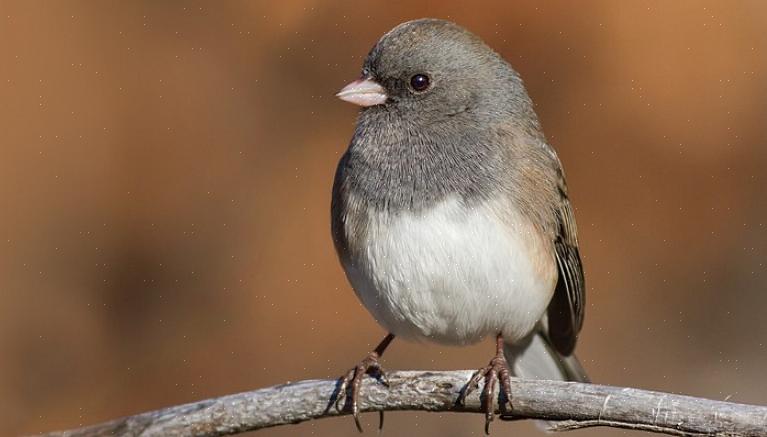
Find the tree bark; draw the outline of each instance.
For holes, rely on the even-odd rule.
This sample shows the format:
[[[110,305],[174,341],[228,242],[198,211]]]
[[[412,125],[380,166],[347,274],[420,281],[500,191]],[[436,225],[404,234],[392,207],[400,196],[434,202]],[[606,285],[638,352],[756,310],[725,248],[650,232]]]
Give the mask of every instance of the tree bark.
[[[680,436],[767,436],[767,407],[741,404],[629,388],[568,382],[512,379],[513,411],[501,411],[504,419],[534,418],[555,421],[552,430],[559,431],[598,426],[634,429]],[[83,428],[49,433],[43,436],[224,436],[276,426],[348,414],[348,406],[340,413],[334,406],[338,388],[338,380],[306,380],[162,409]],[[481,412],[479,389],[466,399],[466,405],[456,405],[456,399],[471,375],[471,371],[401,371],[388,373],[390,388],[369,377],[364,380],[359,407],[362,412],[404,410],[451,412]]]

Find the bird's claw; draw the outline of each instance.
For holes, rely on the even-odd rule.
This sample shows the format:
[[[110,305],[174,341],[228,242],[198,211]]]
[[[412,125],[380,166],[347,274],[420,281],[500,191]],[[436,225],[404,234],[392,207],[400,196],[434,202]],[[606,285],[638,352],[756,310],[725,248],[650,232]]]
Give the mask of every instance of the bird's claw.
[[[512,407],[511,402],[511,386],[510,371],[506,360],[502,353],[492,359],[488,365],[478,370],[474,373],[463,391],[459,396],[458,400],[459,404],[464,405],[467,396],[477,389],[481,380],[484,379],[485,383],[481,395],[482,407],[485,414],[485,433],[489,435],[489,426],[494,417],[496,390],[496,385],[500,380],[501,392],[505,397],[505,401],[498,406],[502,409],[508,403],[510,411]]]
[[[359,411],[358,400],[361,386],[365,375],[368,374],[377,378],[384,386],[389,387],[389,380],[383,368],[379,362],[379,354],[375,351],[369,353],[361,362],[347,372],[345,376],[341,378],[335,405],[336,408],[339,412],[343,410],[347,400],[348,400],[353,418],[356,426],[359,432],[364,432],[359,417]],[[379,411],[379,430],[383,425],[383,411]],[[351,387],[351,393],[347,396],[347,390]]]

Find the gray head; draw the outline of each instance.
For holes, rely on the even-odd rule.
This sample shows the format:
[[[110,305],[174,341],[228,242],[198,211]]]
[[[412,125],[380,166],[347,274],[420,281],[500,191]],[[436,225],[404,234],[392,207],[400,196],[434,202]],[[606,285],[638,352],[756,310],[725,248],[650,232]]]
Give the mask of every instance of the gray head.
[[[511,122],[537,132],[537,120],[521,80],[511,66],[474,34],[451,22],[437,19],[421,19],[400,24],[382,37],[369,53],[363,65],[362,78],[350,84],[339,93],[340,98],[365,107],[362,114],[387,112],[390,123],[392,114],[399,117],[412,128],[448,122],[452,119],[505,123]]]
[[[457,196],[467,202],[488,198],[500,190],[512,190],[506,181],[515,178],[522,166],[511,166],[509,162],[528,162],[531,154],[544,154],[543,139],[531,102],[517,73],[495,52],[474,35],[454,23],[435,19],[422,19],[401,24],[383,36],[370,52],[364,63],[362,77],[338,92],[339,98],[362,106],[353,139],[339,166],[336,181],[336,197],[349,196],[374,207],[392,211],[404,209],[420,210],[451,196]]]

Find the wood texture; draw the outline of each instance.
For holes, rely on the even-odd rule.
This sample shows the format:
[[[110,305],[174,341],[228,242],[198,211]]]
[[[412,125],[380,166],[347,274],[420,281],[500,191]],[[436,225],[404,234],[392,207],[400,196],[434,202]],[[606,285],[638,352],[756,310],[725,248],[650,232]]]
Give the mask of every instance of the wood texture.
[[[534,418],[558,421],[552,429],[558,431],[597,426],[606,426],[642,430],[681,436],[767,436],[767,407],[741,404],[628,388],[578,383],[516,379],[512,381],[514,410],[508,419]],[[348,409],[339,413],[333,406],[337,393],[337,380],[305,380],[153,411],[75,430],[52,432],[44,436],[221,436],[311,420],[348,414]],[[456,405],[456,398],[471,375],[471,371],[428,372],[424,371],[389,372],[390,389],[367,377],[362,388],[361,412],[398,410],[480,412],[480,399],[476,393],[468,397],[465,407]],[[354,427],[350,417],[349,426]]]

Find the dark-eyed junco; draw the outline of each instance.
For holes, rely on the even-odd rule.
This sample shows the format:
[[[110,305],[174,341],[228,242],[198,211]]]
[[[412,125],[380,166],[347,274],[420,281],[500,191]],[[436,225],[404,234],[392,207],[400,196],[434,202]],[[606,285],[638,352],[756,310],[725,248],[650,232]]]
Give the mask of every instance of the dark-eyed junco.
[[[366,58],[361,77],[338,92],[338,98],[362,106],[351,143],[338,166],[332,197],[332,234],[343,267],[360,301],[390,334],[342,379],[338,399],[344,399],[351,384],[349,401],[359,428],[357,401],[361,380],[365,373],[383,374],[378,359],[395,336],[452,345],[472,344],[492,335],[497,339],[495,357],[472,377],[464,393],[469,394],[485,378],[486,429],[493,416],[496,384],[500,382],[502,409],[511,401],[510,374],[526,378],[580,380],[587,378],[573,353],[584,315],[584,284],[574,218],[560,161],[545,138],[520,77],[505,60],[474,35],[450,21],[423,19],[400,24],[381,38]]]

